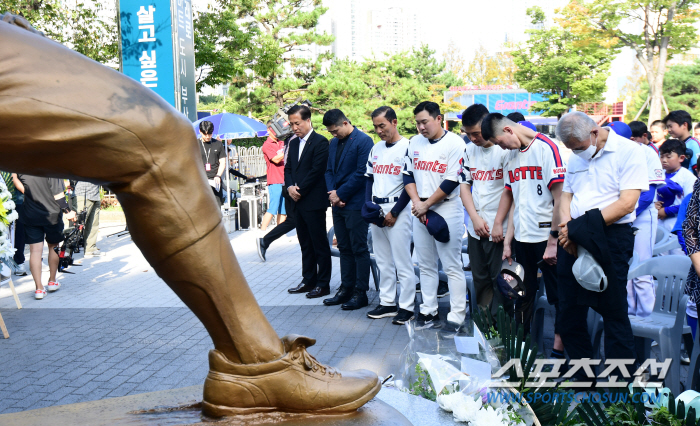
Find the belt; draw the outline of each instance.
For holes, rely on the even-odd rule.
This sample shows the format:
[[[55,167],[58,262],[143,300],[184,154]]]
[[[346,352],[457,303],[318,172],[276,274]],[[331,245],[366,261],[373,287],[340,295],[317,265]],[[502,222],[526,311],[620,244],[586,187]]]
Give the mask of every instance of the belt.
[[[399,197],[391,197],[385,198],[373,197],[373,202],[377,204],[383,204],[387,203],[396,202],[399,200]]]
[[[446,198],[442,200],[437,202],[438,203],[445,202],[451,200],[448,198]],[[429,199],[427,198],[420,198],[420,201],[426,201]]]

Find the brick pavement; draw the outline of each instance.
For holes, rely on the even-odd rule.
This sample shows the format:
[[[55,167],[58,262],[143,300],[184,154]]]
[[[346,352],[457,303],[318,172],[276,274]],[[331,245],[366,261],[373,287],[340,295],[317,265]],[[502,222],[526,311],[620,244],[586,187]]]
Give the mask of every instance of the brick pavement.
[[[17,310],[7,285],[0,287],[0,309],[11,335],[11,339],[0,339],[0,414],[43,407],[202,384],[208,370],[207,353],[213,346],[203,326],[155,273],[129,238],[104,237],[121,227],[110,227],[101,229],[99,246],[108,253],[105,257],[82,260],[83,266],[71,268],[75,275],[61,274],[62,289],[40,301],[33,300],[34,286],[31,277],[16,277],[15,282],[25,309]],[[371,320],[366,317],[367,310],[343,311],[336,307],[324,307],[320,299],[310,300],[301,295],[290,295],[285,290],[298,283],[301,275],[300,252],[296,238],[281,238],[268,251],[268,263],[259,262],[254,242],[255,232],[236,232],[229,235],[238,261],[258,301],[278,334],[296,333],[316,338],[318,343],[309,350],[319,361],[344,369],[367,368],[383,376],[397,372],[399,355],[409,341],[405,328],[393,325],[389,319]],[[331,286],[334,290],[340,283],[338,260],[334,258]],[[377,294],[370,285],[370,305],[377,304]]]

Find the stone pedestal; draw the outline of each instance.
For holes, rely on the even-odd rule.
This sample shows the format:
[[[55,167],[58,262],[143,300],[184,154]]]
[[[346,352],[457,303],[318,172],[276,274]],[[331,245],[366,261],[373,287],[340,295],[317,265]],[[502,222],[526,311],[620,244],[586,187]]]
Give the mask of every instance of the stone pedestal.
[[[202,415],[200,404],[202,393],[202,386],[195,386],[184,388],[73,404],[0,415],[0,424],[4,426],[22,426],[37,425],[70,426],[82,424],[97,426],[127,425],[132,426],[159,426],[209,424],[213,423],[227,426],[252,425],[300,426],[304,425],[325,426],[409,426],[413,425],[398,411],[379,399],[375,398],[355,412],[350,414],[334,416],[312,416],[304,414],[277,414],[253,415],[215,419],[208,418]]]

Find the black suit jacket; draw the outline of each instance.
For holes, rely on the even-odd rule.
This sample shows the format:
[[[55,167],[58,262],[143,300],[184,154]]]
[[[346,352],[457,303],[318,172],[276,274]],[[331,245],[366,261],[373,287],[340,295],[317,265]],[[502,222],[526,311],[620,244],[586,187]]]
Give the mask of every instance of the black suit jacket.
[[[314,210],[326,209],[330,206],[326,187],[325,174],[328,158],[329,144],[326,138],[312,130],[307,142],[299,158],[299,138],[295,137],[289,141],[289,150],[284,172],[285,178],[285,187],[297,185],[301,196],[300,200],[294,204],[297,209],[309,211]]]

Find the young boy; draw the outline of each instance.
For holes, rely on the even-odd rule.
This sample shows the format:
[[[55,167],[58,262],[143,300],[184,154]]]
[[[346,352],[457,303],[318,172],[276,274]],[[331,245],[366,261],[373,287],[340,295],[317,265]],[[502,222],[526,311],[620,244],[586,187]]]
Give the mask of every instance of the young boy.
[[[650,134],[647,128],[646,124],[640,121],[632,121],[628,125],[632,133],[632,135],[630,139],[638,143],[650,147],[656,154],[658,158],[659,152],[657,147],[651,142],[649,138]]]
[[[655,120],[651,125],[650,130],[651,137],[651,141],[658,150],[662,144],[666,141],[666,137],[668,133],[667,128],[663,121],[659,120]]]
[[[494,242],[491,233],[505,183],[503,169],[507,152],[492,142],[483,139],[481,132],[481,120],[490,113],[483,104],[473,104],[464,111],[462,121],[466,134],[472,142],[465,149],[464,162],[460,195],[464,206],[470,218],[468,226],[468,251],[474,282],[477,303],[482,310],[489,310],[493,316],[503,303],[497,280],[502,268],[503,242]],[[502,223],[502,229],[507,229],[507,223]]]
[[[662,166],[665,171],[665,177],[666,185],[659,187],[657,192],[659,201],[655,203],[658,213],[660,225],[665,227],[669,232],[673,229],[681,202],[686,195],[692,193],[693,188],[696,178],[689,170],[680,166],[685,159],[685,144],[677,139],[669,139],[660,147],[660,154]]]
[[[691,151],[688,168],[696,175],[698,171],[697,166],[698,156],[700,156],[700,142],[691,136],[692,122],[690,114],[683,110],[676,110],[670,112],[663,120],[667,127],[670,136],[683,142],[685,146],[685,148]],[[689,154],[686,150],[686,156]]]

